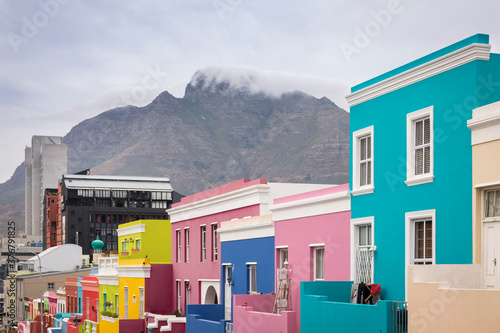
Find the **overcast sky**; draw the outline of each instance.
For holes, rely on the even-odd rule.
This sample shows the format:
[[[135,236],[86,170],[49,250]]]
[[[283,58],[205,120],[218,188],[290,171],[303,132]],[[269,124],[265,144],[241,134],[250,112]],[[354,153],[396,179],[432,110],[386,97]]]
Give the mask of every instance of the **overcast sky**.
[[[64,135],[79,122],[114,107],[129,104],[142,106],[147,104],[162,91],[167,90],[179,98],[183,96],[185,86],[197,70],[210,66],[230,66],[233,71],[248,71],[266,76],[265,86],[273,91],[299,89],[318,97],[326,96],[347,110],[345,99],[350,87],[476,33],[489,33],[493,52],[500,52],[500,3],[496,0],[417,0],[358,0],[354,1],[294,0],[153,0],[146,1],[48,0],[36,1],[0,0],[0,183],[9,179],[17,166],[24,160],[24,147],[31,144],[31,135]]]

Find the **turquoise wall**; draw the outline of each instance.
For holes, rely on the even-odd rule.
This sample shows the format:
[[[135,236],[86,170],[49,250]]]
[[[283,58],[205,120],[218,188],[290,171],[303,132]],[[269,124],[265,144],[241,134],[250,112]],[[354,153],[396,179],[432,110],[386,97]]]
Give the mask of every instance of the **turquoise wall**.
[[[300,305],[301,311],[300,315],[301,333],[334,332],[344,333],[349,332],[378,333],[393,333],[392,318],[392,301],[378,301],[377,305],[353,304],[349,303],[352,282],[346,282],[326,281],[324,282],[301,282]]]
[[[382,284],[382,299],[405,300],[405,212],[436,209],[436,264],[468,264],[472,262],[472,162],[471,133],[467,126],[467,120],[472,118],[472,108],[500,100],[500,91],[495,82],[500,82],[500,55],[492,55],[490,61],[474,61],[440,74],[352,107],[350,113],[351,148],[352,144],[352,132],[374,125],[374,193],[356,196],[351,198],[352,218],[374,216],[374,243],[377,247],[374,257],[374,282]],[[434,182],[410,187],[405,184],[406,176],[406,114],[429,107],[434,106]],[[351,162],[351,181],[352,185],[352,166]]]

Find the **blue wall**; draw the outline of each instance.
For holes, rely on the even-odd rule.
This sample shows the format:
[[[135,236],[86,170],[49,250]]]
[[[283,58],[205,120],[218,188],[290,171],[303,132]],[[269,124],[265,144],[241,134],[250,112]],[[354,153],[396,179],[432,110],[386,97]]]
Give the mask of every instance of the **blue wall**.
[[[374,282],[382,284],[382,299],[405,300],[405,212],[436,209],[436,264],[468,264],[472,262],[472,162],[471,133],[467,126],[467,120],[472,118],[472,109],[500,99],[500,88],[492,84],[483,83],[490,81],[500,82],[500,57],[492,54],[490,61],[474,61],[411,85],[351,107],[350,116],[350,139],[352,148],[352,132],[374,125],[374,193],[355,196],[351,198],[352,218],[374,216],[374,245],[378,246],[375,253]],[[434,106],[434,182],[412,186],[406,186],[406,114],[429,107]],[[352,185],[352,163],[351,159],[351,189]]]
[[[186,333],[196,333],[200,332],[209,333],[225,333],[225,324],[229,321],[224,320],[224,304],[210,305],[204,304],[202,305],[187,305],[186,326]]]
[[[221,242],[221,263],[231,263],[233,267],[232,280],[232,294],[248,294],[248,275],[247,262],[257,262],[257,293],[268,294],[274,292],[275,262],[275,244],[274,237],[264,237],[260,238]],[[224,288],[225,276],[224,267],[221,267],[221,303],[224,304],[225,298],[225,292]]]

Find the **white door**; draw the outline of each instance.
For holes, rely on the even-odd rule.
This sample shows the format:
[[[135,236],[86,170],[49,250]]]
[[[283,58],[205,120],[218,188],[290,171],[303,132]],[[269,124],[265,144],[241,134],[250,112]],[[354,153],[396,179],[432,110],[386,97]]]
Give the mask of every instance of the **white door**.
[[[232,265],[226,265],[224,269],[225,271],[225,290],[224,288],[225,294],[225,320],[231,320],[231,306],[232,300],[231,289],[232,269]]]
[[[484,278],[485,288],[490,289],[500,289],[500,276],[499,272],[500,258],[500,222],[487,222],[483,224],[483,230],[484,240],[483,244],[484,252],[483,262]]]

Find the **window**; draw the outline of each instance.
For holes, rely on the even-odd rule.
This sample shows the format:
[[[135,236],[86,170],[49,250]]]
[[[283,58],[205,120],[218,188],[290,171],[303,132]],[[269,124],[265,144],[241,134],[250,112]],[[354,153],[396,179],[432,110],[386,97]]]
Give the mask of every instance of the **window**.
[[[128,304],[129,300],[128,293],[128,287],[124,287],[124,318],[127,319],[128,319]]]
[[[280,265],[279,268],[287,268],[288,264],[288,248],[283,248],[279,250]]]
[[[257,293],[257,264],[255,263],[247,263],[248,271],[248,293],[250,294]]]
[[[88,296],[86,299],[86,318],[90,318],[89,313],[90,315],[90,301]]]
[[[484,218],[489,218],[500,217],[500,190],[496,189],[497,190],[486,191],[485,196],[486,199],[485,206]]]
[[[144,315],[144,289],[140,287],[139,290],[139,319],[142,319]]]
[[[186,292],[185,299],[185,313],[187,313],[187,305],[190,304],[190,289],[191,291],[190,283],[189,281],[185,281],[185,294]]]
[[[176,230],[176,240],[177,244],[176,245],[177,251],[176,256],[177,260],[175,261],[180,262],[181,260],[181,230]]]
[[[412,265],[422,265],[435,264],[436,260],[436,239],[435,235],[436,211],[434,210],[429,210],[410,212],[405,213],[405,266]],[[407,267],[405,273],[405,281],[407,281]]]
[[[202,262],[206,262],[206,227],[207,226],[203,225],[201,227],[201,260]]]
[[[313,260],[314,264],[314,280],[324,280],[324,247],[316,247],[312,250],[314,251],[314,256]]]
[[[429,107],[424,109],[407,114],[407,180],[405,183],[409,186],[432,182],[433,180],[433,107]]]
[[[433,254],[432,241],[433,237],[432,230],[432,220],[428,219],[422,219],[413,221],[413,244],[414,248],[413,253],[413,264],[417,265],[421,265],[432,264],[432,258]]]
[[[95,306],[96,316],[97,320],[96,318],[97,323],[99,323],[99,299],[96,299],[95,302],[96,302]]]
[[[217,261],[218,249],[217,230],[217,223],[213,223],[212,226],[212,259],[213,261]]]
[[[103,311],[107,311],[107,304],[106,306],[107,300],[107,294],[105,291],[103,294]]]
[[[181,283],[180,281],[176,281],[177,297],[177,309],[180,313],[181,309]]]
[[[351,279],[356,283],[364,282],[365,283],[373,283],[374,275],[374,265],[373,258],[375,249],[374,242],[374,217],[366,217],[362,218],[351,219]]]
[[[54,288],[54,283],[48,283],[48,288],[49,290],[53,290]]]
[[[353,158],[353,176],[352,183],[353,185],[352,194],[357,195],[371,193],[374,191],[373,178],[373,158],[374,142],[373,144],[374,127],[371,126],[366,128],[353,132],[353,150],[352,154]]]
[[[118,314],[119,314],[119,294],[115,294],[115,306],[114,304],[115,309],[115,313]]]
[[[185,228],[185,262],[189,262],[190,253],[189,252],[190,243],[189,242],[189,228]]]
[[[122,252],[127,252],[126,246],[126,242],[124,241],[122,241]]]
[[[139,250],[141,249],[141,241],[140,239],[136,239],[136,249]]]

